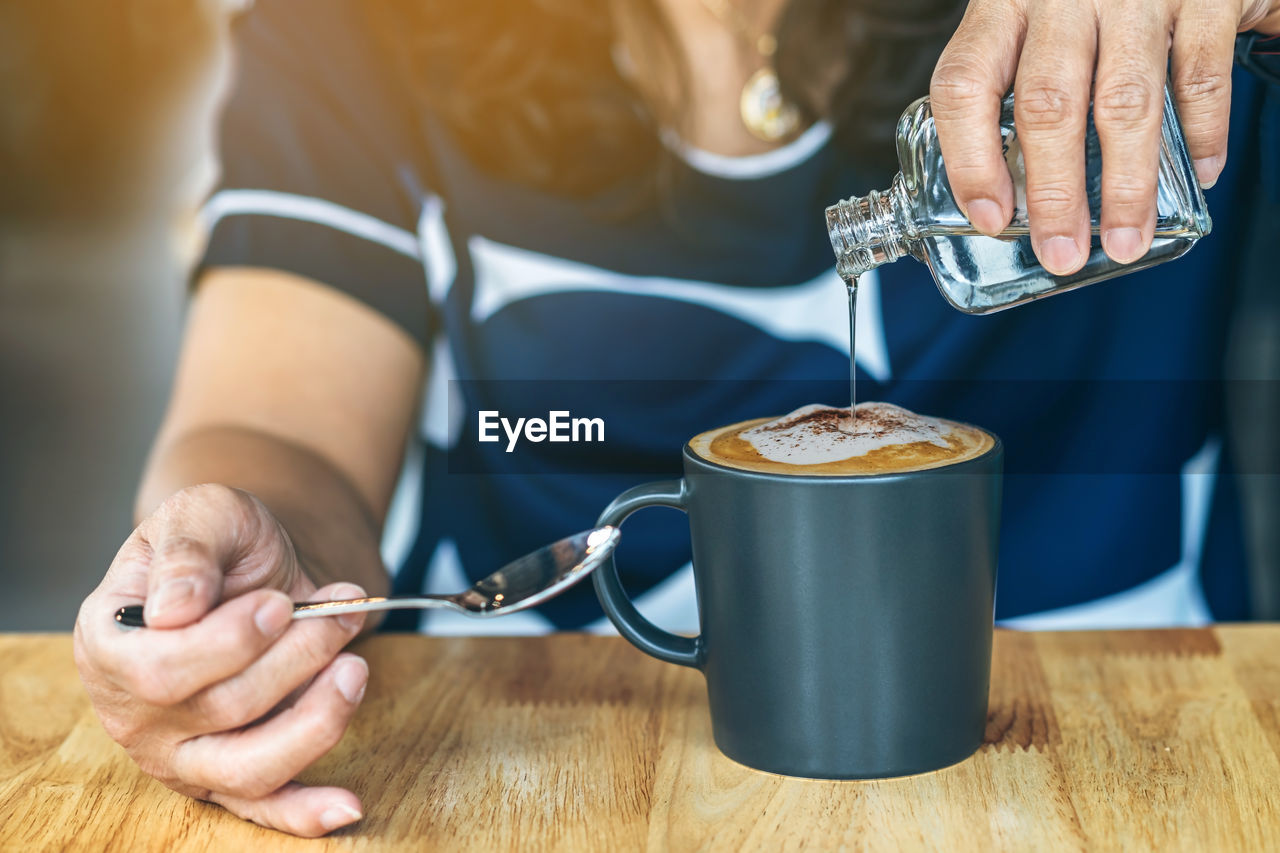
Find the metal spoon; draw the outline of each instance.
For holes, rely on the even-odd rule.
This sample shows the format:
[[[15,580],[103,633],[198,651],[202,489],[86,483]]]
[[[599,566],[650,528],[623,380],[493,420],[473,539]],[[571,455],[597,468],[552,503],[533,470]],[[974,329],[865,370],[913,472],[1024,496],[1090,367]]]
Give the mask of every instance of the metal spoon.
[[[319,602],[298,602],[294,604],[293,619],[338,615],[347,613],[403,609],[449,608],[479,618],[498,616],[532,607],[553,597],[584,578],[612,553],[620,538],[619,528],[608,525],[561,539],[509,563],[459,594],[377,597]],[[142,605],[125,606],[116,612],[115,619],[121,626],[132,628],[145,627]]]

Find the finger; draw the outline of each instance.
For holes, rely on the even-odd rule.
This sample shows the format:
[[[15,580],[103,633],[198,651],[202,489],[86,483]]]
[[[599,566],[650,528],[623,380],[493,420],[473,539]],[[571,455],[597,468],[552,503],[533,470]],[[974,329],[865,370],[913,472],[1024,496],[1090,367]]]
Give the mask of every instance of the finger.
[[[152,553],[139,530],[135,530],[118,551],[99,586],[83,601],[78,611],[75,629],[77,636],[82,639],[87,664],[96,672],[105,659],[103,654],[121,638],[120,626],[115,622],[114,615],[121,607],[136,604],[146,598],[147,575]]]
[[[1085,193],[1084,138],[1096,42],[1096,24],[1092,3],[1051,0],[1036,6],[1028,21],[1027,32],[1015,83],[1015,122],[1025,164],[1027,205],[1033,248],[1044,267],[1056,276],[1076,272],[1085,262],[1090,238],[1090,225]]]
[[[217,793],[211,794],[209,799],[242,818],[260,825],[304,837],[318,837],[362,819],[361,802],[352,792],[334,787],[309,787],[292,782],[264,797],[252,799]]]
[[[182,730],[194,734],[205,734],[239,728],[263,717],[331,663],[344,646],[358,634],[363,624],[363,614],[347,614],[343,617],[330,617],[295,620],[274,644],[246,668],[194,695],[186,704]],[[321,588],[311,600],[340,600],[364,597],[364,591],[354,584],[340,583]]]
[[[1189,153],[1194,162],[1198,180],[1206,189],[1215,183],[1226,161],[1235,25],[1226,12],[1225,4],[1210,0],[1184,4],[1175,23],[1172,51],[1172,74],[1173,90]]]
[[[190,786],[242,799],[260,799],[279,789],[337,744],[363,696],[368,678],[368,667],[364,660],[352,654],[341,654],[316,679],[294,705],[261,723],[236,732],[206,735],[185,741],[175,750],[172,767],[177,778]]]
[[[1237,32],[1246,32],[1254,29],[1260,33],[1272,35],[1280,34],[1280,4],[1276,4],[1273,0],[1252,0],[1246,6],[1237,28]]]
[[[1155,226],[1165,64],[1167,60],[1169,19],[1147,8],[1147,0],[1130,0],[1104,6],[1100,23],[1098,59],[1093,108],[1094,121],[1101,148],[1102,170],[1100,230],[1103,248],[1116,262],[1131,263],[1147,253]]]
[[[146,539],[152,550],[144,615],[149,627],[172,628],[189,624],[208,612],[217,602],[221,594],[224,574],[234,561],[240,548],[241,533],[247,525],[256,525],[256,520],[241,493],[226,487],[207,485],[183,490],[170,498],[161,509],[144,523]]]
[[[1014,196],[1012,183],[1004,160],[999,125],[1002,99],[1013,79],[1017,61],[1017,51],[1024,32],[1024,17],[1010,4],[974,3],[970,4],[959,27],[943,53],[935,69],[930,86],[930,102],[952,195],[975,229],[992,236],[1001,232],[1012,218]]]
[[[98,636],[104,674],[129,694],[151,705],[170,706],[182,701],[210,685],[215,684],[242,671],[262,655],[290,626],[293,604],[281,591],[265,589],[251,592],[226,602],[189,626],[179,629],[122,631],[113,624]],[[111,622],[110,614],[104,612],[97,619],[105,625]]]

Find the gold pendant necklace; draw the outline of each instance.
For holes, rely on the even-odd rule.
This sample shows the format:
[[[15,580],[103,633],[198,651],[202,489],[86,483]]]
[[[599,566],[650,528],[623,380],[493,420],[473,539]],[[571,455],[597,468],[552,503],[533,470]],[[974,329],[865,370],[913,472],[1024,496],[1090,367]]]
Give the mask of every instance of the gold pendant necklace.
[[[751,134],[762,141],[775,142],[781,141],[793,135],[799,127],[800,117],[798,108],[783,97],[777,75],[771,66],[764,66],[749,78],[742,91],[739,104],[741,117],[744,125]]]
[[[776,37],[767,32],[753,39],[745,22],[728,0],[702,0],[703,5],[723,24],[733,31],[739,38],[753,46],[765,64],[749,77],[741,92],[739,103],[740,116],[744,126],[756,139],[771,143],[780,142],[793,135],[798,130],[801,120],[799,108],[784,98],[773,62],[777,47]]]

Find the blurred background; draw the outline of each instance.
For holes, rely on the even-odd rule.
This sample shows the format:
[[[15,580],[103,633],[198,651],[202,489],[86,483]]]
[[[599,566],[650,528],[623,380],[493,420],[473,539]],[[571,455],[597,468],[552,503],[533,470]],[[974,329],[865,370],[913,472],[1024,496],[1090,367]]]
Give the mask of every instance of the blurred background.
[[[0,597],[0,631],[69,630],[81,599],[92,589],[132,527],[132,498],[149,442],[158,425],[180,335],[187,273],[196,246],[194,213],[213,178],[216,100],[229,75],[228,23],[239,4],[225,0],[145,0],[108,4],[45,0],[8,0],[0,5],[0,571],[7,593]],[[1238,303],[1226,375],[1231,415],[1231,439],[1246,465],[1239,483],[1247,518],[1255,616],[1280,619],[1280,475],[1280,372],[1280,274],[1272,247],[1280,244],[1280,199],[1272,192],[1254,220],[1252,269]]]
[[[192,249],[193,213],[212,176],[215,97],[228,71],[227,3],[141,1],[89,4],[59,0],[11,0],[0,4],[0,572],[8,592],[0,598],[0,630],[70,630],[80,600],[93,588],[132,526],[132,496],[150,440],[158,424],[181,330],[186,270]]]

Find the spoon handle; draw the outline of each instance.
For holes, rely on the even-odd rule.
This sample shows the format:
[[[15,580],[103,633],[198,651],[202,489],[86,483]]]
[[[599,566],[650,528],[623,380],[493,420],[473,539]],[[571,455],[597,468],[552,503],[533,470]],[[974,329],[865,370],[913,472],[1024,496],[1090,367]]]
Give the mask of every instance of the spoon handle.
[[[456,597],[451,595],[420,595],[412,596],[370,597],[355,599],[319,602],[294,602],[292,618],[297,619],[341,615],[346,613],[380,611],[399,609],[425,609],[435,607],[458,607]],[[143,605],[130,605],[119,609],[115,615],[115,621],[123,627],[132,628],[146,628]]]

